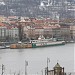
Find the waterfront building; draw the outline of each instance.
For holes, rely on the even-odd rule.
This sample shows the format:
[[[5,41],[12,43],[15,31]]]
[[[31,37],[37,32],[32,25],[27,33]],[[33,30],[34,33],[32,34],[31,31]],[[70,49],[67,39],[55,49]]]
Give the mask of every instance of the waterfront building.
[[[54,38],[61,39],[62,37],[61,38],[62,33],[61,32],[61,28],[59,27],[55,28],[52,29],[53,35]]]
[[[6,36],[6,31],[7,29],[4,24],[0,22],[0,41],[4,41]]]
[[[60,24],[61,30],[61,37],[66,41],[70,41],[71,40],[70,27],[69,25],[65,24]]]
[[[74,42],[75,40],[75,25],[71,25],[70,28],[71,38]]]
[[[38,25],[31,23],[30,25],[28,24],[24,26],[23,27],[23,34],[26,34],[26,37],[29,37],[31,39],[36,39],[40,36],[38,35],[43,35],[43,30],[44,30],[42,26],[37,24]]]
[[[12,42],[15,38],[16,39],[20,38],[17,36],[19,35],[18,31],[19,33],[18,28],[17,26],[6,23],[4,23],[0,22],[0,41],[11,41],[12,38]]]
[[[16,27],[12,26],[9,26],[7,29],[7,36],[9,39],[7,40],[11,41],[15,41],[14,42],[19,40],[19,31],[17,27],[15,26]]]
[[[48,24],[47,24],[43,26],[44,30],[44,34],[43,34],[45,38],[52,38],[53,36],[52,26],[48,26]]]
[[[44,19],[31,19],[33,20],[28,19],[24,19],[20,21],[19,20],[18,25],[22,27],[21,28],[22,34],[21,32],[22,36],[21,36],[24,40],[24,37],[26,37],[30,39],[36,39],[40,36],[38,35],[44,35],[45,38],[55,38],[62,39],[66,41],[70,41],[71,39],[70,26],[65,24],[60,24],[59,26],[58,21],[58,20]]]
[[[11,39],[15,39],[15,38],[19,40],[19,37],[22,37],[20,38],[24,40],[28,38],[31,39],[36,39],[40,36],[38,35],[42,35],[46,38],[53,38],[62,39],[66,41],[71,41],[69,40],[74,39],[74,27],[66,24],[58,24],[58,20],[53,20],[49,18],[45,19],[39,19],[35,18],[37,19],[33,18],[33,19],[23,17],[18,21],[17,19],[13,19],[13,17],[9,17],[8,19],[9,19],[8,23],[6,22],[1,23],[5,25],[1,26],[0,25],[1,30],[0,28],[0,36],[4,36],[4,38],[9,39],[7,38]],[[21,30],[21,34],[20,31],[19,30]]]

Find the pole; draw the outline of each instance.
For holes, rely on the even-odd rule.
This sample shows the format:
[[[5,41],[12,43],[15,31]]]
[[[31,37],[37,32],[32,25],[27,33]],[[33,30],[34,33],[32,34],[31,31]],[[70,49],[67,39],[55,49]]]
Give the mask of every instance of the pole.
[[[47,71],[46,67],[45,70],[45,75],[46,75]]]
[[[27,75],[27,71],[28,61],[25,60],[25,75]]]
[[[51,59],[47,58],[47,75],[48,75],[48,62],[50,62],[50,60]]]
[[[42,74],[43,75],[43,69],[41,70]]]
[[[25,63],[25,75],[27,75],[26,68],[26,60]]]
[[[48,57],[47,59],[47,75],[48,75]]]
[[[2,63],[2,75],[3,75],[4,71],[4,65]]]

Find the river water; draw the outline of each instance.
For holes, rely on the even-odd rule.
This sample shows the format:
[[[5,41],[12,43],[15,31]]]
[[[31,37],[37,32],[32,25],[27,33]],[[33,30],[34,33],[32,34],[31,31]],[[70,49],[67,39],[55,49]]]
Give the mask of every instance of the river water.
[[[3,64],[5,68],[5,69],[4,73],[8,74],[17,73],[19,72],[24,74],[25,72],[25,60],[28,61],[27,72],[29,74],[38,74],[36,73],[40,74],[42,70],[44,71],[45,66],[46,68],[47,62],[47,57],[50,58],[50,61],[48,65],[49,67],[49,69],[54,69],[52,68],[56,65],[57,61],[61,66],[62,67],[66,68],[65,69],[65,72],[73,72],[74,70],[74,44],[68,44],[60,46],[48,47],[41,48],[25,49],[0,49],[0,74],[1,72],[1,65]]]

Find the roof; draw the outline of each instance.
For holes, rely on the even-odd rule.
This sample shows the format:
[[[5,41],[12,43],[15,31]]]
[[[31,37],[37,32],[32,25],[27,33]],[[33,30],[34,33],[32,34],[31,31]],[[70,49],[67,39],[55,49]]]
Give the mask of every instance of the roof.
[[[41,24],[44,23],[44,20],[33,20],[33,22],[37,24]]]
[[[0,22],[0,26],[5,26],[5,24]]]

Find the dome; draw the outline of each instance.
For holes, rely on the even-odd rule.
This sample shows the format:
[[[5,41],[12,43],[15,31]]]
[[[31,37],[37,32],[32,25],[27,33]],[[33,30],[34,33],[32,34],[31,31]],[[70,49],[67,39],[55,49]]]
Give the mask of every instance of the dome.
[[[59,68],[62,67],[58,64],[60,63],[57,63],[54,68]]]

